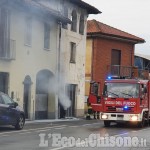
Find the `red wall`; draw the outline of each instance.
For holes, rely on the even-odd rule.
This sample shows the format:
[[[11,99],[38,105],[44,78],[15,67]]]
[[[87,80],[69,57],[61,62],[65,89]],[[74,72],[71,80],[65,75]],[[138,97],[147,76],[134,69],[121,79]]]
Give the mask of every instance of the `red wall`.
[[[124,66],[132,66],[134,63],[134,44],[128,42],[124,42],[117,40],[108,39],[100,38],[96,38],[94,39],[93,40],[93,48],[92,61],[93,59],[92,66],[92,78],[93,80],[101,82],[103,86],[103,84],[104,82],[107,77],[107,66],[110,65],[111,65],[111,50],[114,49],[121,50],[121,65]],[[132,55],[132,59],[131,57]]]

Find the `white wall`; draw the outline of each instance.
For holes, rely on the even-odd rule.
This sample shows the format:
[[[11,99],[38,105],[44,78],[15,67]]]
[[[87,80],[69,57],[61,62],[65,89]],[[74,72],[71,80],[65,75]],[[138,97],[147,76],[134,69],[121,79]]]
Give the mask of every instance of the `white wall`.
[[[26,75],[30,76],[33,83],[31,87],[31,92],[30,115],[30,119],[34,119],[35,102],[36,84],[36,75],[39,71],[43,69],[47,69],[51,71],[55,75],[57,74],[58,60],[58,56],[59,30],[58,25],[54,19],[50,19],[51,28],[50,49],[49,51],[44,50],[44,23],[43,19],[31,14],[27,12],[21,12],[20,10],[12,9],[11,12],[11,29],[10,38],[16,41],[16,59],[11,61],[6,60],[0,60],[0,72],[9,72],[10,76],[9,83],[9,95],[13,90],[16,98],[17,98],[20,105],[23,106],[23,97],[24,87],[23,82]],[[68,16],[71,20],[71,14],[73,9],[76,9],[78,22],[77,25],[77,33],[70,31],[71,26],[69,24],[67,30],[62,28],[61,51],[61,71],[64,73],[65,77],[66,84],[77,84],[76,103],[76,111],[77,109],[76,116],[82,116],[84,112],[85,74],[85,61],[86,39],[86,29],[87,11],[75,6],[67,1],[64,1],[64,3],[61,1],[50,0],[50,5],[45,1],[41,1],[45,6],[49,7],[58,11],[63,14],[64,9],[68,8]],[[32,16],[32,45],[28,46],[24,45],[25,18],[27,15]],[[77,44],[76,53],[76,63],[71,65],[70,61],[70,42],[73,42]],[[85,28],[84,35],[79,35],[79,23],[81,12],[85,14]],[[52,110],[57,114],[57,97],[54,102],[55,109]],[[52,108],[52,104],[50,108],[48,109]]]
[[[10,39],[12,39],[16,41],[16,56],[15,60],[7,61],[9,60],[0,60],[0,71],[3,72],[8,72],[10,76],[9,81],[9,95],[13,90],[15,95],[15,97],[20,105],[23,106],[23,97],[24,87],[23,82],[26,75],[30,76],[33,83],[31,87],[31,97],[30,114],[30,118],[34,118],[33,114],[35,106],[34,107],[35,102],[36,82],[36,75],[39,71],[43,69],[47,69],[54,73],[55,75],[57,65],[56,60],[57,56],[57,36],[58,32],[57,31],[58,29],[57,24],[55,20],[51,20],[50,24],[53,26],[51,26],[50,45],[50,50],[48,51],[44,50],[44,23],[42,19],[34,15],[29,14],[25,12],[20,12],[22,11],[12,9],[11,12],[11,20],[10,35]],[[24,43],[25,23],[25,17],[28,15],[32,17],[32,45],[27,47]]]
[[[77,85],[76,102],[76,115],[79,116],[83,116],[84,110],[84,102],[85,84],[85,58],[86,40],[86,25],[87,15],[86,11],[69,3],[65,4],[67,5],[69,18],[71,18],[71,16],[73,9],[76,9],[77,13],[77,32],[75,32],[71,31],[71,25],[68,25],[68,29],[63,29],[62,33],[63,37],[62,46],[62,57],[61,57],[63,64],[62,69],[64,73],[66,76],[66,82],[69,84],[75,84]],[[70,42],[76,43],[76,63],[70,63]],[[79,23],[81,12],[84,12],[85,16],[85,28],[84,35],[79,34]]]

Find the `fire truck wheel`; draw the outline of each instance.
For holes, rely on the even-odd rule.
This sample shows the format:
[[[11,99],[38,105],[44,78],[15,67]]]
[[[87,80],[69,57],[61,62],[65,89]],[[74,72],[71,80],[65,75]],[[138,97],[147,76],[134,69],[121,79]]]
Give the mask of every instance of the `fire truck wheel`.
[[[104,120],[104,126],[106,127],[110,127],[110,124],[111,122],[107,120]]]
[[[143,128],[145,124],[145,119],[143,114],[142,122],[141,120],[138,124],[139,129],[140,128]]]

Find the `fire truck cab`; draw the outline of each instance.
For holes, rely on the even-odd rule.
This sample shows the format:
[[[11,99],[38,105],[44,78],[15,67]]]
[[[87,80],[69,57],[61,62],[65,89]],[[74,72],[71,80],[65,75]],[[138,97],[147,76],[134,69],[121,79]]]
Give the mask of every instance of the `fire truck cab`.
[[[150,81],[148,80],[129,79],[123,78],[114,79],[110,77],[107,77],[109,78],[105,81],[103,90],[102,94],[99,94],[99,85],[101,85],[97,82],[91,82],[89,99],[88,100],[89,105],[92,107],[93,111],[94,111],[100,114],[100,120],[103,120],[106,127],[110,126],[111,122],[127,122],[125,123],[131,122],[138,125],[139,127],[143,127],[146,123],[149,123],[150,119]]]

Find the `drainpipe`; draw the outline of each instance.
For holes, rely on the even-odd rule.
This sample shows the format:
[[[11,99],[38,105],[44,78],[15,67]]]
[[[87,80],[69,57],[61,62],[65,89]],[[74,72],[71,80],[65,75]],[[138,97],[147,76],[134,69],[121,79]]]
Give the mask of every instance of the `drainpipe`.
[[[61,23],[57,24],[59,25],[59,38],[58,51],[58,82],[60,79],[60,74],[59,76],[60,72],[60,59],[61,45],[61,34],[62,24]]]
[[[93,74],[94,62],[93,64],[94,60],[93,57],[94,59],[94,42],[95,38],[93,36],[92,43],[92,55],[91,53],[92,57],[91,55],[92,62],[91,67],[91,81],[93,81]]]
[[[132,76],[132,72],[135,70],[133,69],[134,67],[133,57],[134,53],[134,46],[133,44],[131,51],[131,66],[132,68],[130,77]]]
[[[133,47],[131,51],[131,66],[134,66],[133,60],[133,56],[132,56],[134,53],[134,44]]]
[[[59,84],[60,78],[60,67],[61,69],[60,64],[60,59],[61,53],[60,55],[61,51],[61,39],[62,35],[61,37],[62,27],[62,23],[60,22],[58,22],[58,40],[57,38],[58,42],[58,46],[57,59],[57,82],[56,80],[57,83],[55,84]],[[55,111],[56,109],[55,113],[56,111],[55,118],[58,119],[59,117],[59,111],[58,113],[59,109],[58,110],[59,102],[59,95],[58,97],[59,93],[59,89],[57,94],[56,92],[55,106]]]

